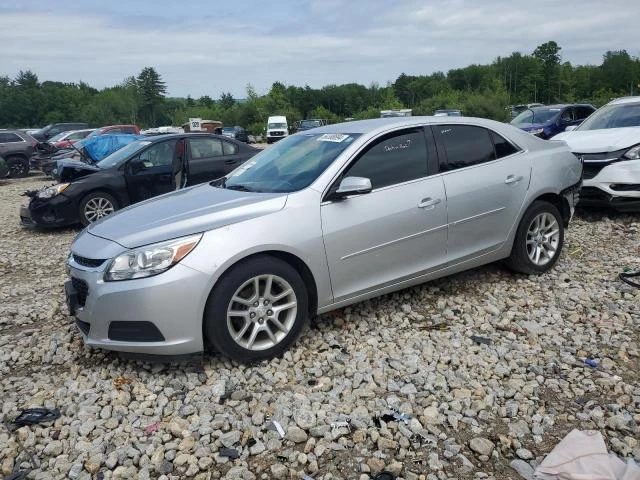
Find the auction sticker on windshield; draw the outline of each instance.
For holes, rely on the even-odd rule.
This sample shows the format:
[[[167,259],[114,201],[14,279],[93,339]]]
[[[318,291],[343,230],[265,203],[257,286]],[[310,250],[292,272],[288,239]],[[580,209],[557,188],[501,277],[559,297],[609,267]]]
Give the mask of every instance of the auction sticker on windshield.
[[[343,141],[348,138],[349,138],[349,135],[345,134],[323,134],[316,140],[318,141],[322,141],[339,143]]]

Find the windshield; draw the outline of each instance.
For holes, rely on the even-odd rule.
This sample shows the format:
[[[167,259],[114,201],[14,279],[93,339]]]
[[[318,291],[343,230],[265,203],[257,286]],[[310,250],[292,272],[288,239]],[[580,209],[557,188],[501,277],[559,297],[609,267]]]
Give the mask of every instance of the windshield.
[[[236,130],[232,127],[225,127],[222,129],[223,133],[234,133],[235,131]]]
[[[544,123],[551,120],[555,117],[560,113],[561,109],[557,108],[553,109],[537,109],[528,109],[523,111],[518,115],[510,122],[513,124],[525,124]]]
[[[316,127],[321,126],[321,122],[317,120],[304,120],[300,122],[300,126],[305,127]]]
[[[291,192],[300,190],[309,186],[360,134],[298,134],[287,138],[264,150],[228,175],[225,184],[226,188],[260,192]]]
[[[583,122],[577,130],[584,131],[613,128],[632,127],[636,127],[640,126],[640,103],[622,104],[604,106],[595,112]]]
[[[287,124],[285,123],[269,123],[268,126],[269,129],[285,129],[287,128]]]
[[[69,134],[71,132],[62,132],[52,137],[47,141],[49,142],[55,142],[59,141]]]
[[[99,167],[104,169],[118,166],[126,161],[131,156],[153,142],[146,140],[139,140],[129,144],[107,156],[96,164]]]

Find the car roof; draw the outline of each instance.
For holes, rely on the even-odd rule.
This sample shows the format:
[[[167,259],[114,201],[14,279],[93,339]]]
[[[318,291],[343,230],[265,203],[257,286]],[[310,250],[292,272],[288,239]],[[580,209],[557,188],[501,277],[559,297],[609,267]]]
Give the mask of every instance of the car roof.
[[[572,103],[570,104],[561,104],[547,105],[541,106],[531,107],[528,109],[534,110],[557,109],[559,109],[569,107],[593,107],[592,105],[583,103]]]
[[[392,117],[353,121],[317,127],[311,132],[306,132],[303,134],[312,135],[330,133],[345,133],[360,134],[371,133],[380,130],[384,130],[396,128],[416,126],[427,124],[457,123],[483,126],[489,128],[493,128],[497,125],[503,125],[496,121],[482,118],[472,117],[430,116],[412,116],[410,117]]]
[[[615,99],[609,102],[607,105],[627,104],[636,103],[640,103],[640,96],[625,96],[627,97],[623,97]]]
[[[141,138],[138,140],[153,142],[158,142],[163,140],[176,138],[195,137],[201,136],[202,137],[208,137],[219,138],[226,141],[230,141],[229,137],[226,137],[208,132],[187,132],[183,133],[175,133],[152,135],[141,135]]]

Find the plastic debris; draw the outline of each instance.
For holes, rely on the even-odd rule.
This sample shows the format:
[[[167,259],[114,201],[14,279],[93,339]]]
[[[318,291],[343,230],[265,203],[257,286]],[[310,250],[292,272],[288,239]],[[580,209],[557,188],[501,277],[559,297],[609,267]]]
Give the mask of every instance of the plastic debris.
[[[267,425],[268,429],[277,431],[279,435],[283,438],[285,437],[285,432],[283,428],[279,422],[275,420],[271,420]]]
[[[332,422],[331,425],[331,429],[334,430],[341,428],[347,428],[350,432],[351,430],[351,420],[352,419],[348,418],[344,421]]]
[[[636,288],[640,288],[640,283],[631,280],[631,278],[638,277],[640,277],[640,271],[636,272],[632,272],[630,268],[625,268],[623,272],[619,274],[619,279],[625,283],[631,286]]]
[[[220,456],[225,457],[231,458],[232,459],[236,459],[240,457],[238,450],[231,448],[223,448],[218,452]]]
[[[380,420],[386,423],[393,421],[403,422],[407,426],[411,417],[409,414],[402,413],[396,412],[386,413],[378,417],[373,417],[374,424],[377,428],[381,428]]]
[[[60,417],[60,412],[58,409],[38,408],[29,408],[21,411],[14,421],[15,424],[19,426],[32,425],[45,422],[54,421]]]
[[[475,335],[473,335],[470,337],[472,341],[478,344],[482,344],[489,345],[492,343],[492,340],[488,338]]]
[[[598,362],[596,359],[590,358],[588,358],[584,360],[584,362],[585,364],[593,368],[595,368],[598,366]]]
[[[149,434],[155,433],[158,429],[158,422],[151,424],[146,427],[145,430],[146,433]]]

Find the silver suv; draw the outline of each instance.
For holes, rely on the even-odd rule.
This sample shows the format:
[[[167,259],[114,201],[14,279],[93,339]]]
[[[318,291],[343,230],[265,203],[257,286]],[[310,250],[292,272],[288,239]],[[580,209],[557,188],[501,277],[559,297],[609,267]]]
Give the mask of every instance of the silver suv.
[[[544,273],[557,262],[563,245],[564,231],[572,216],[581,183],[582,163],[561,142],[547,142],[505,124],[483,119],[446,117],[411,117],[360,121],[320,127],[282,140],[218,181],[170,193],[123,210],[91,225],[75,239],[68,262],[71,278],[65,285],[69,306],[87,345],[128,352],[168,355],[202,352],[206,345],[235,360],[250,362],[279,355],[295,341],[308,317],[493,261],[504,260],[512,269],[529,274]]]

